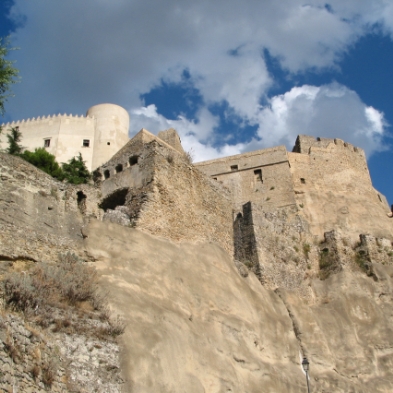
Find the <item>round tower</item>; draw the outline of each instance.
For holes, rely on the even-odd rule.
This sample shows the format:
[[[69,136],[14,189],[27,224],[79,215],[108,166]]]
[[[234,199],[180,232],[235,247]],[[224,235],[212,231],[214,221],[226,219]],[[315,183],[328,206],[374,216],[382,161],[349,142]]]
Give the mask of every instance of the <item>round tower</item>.
[[[118,151],[126,144],[129,139],[128,137],[129,125],[130,121],[128,112],[120,106],[113,104],[99,104],[88,109],[86,116],[93,117],[95,124],[95,133],[93,145],[93,151],[92,168],[93,170],[105,163]]]

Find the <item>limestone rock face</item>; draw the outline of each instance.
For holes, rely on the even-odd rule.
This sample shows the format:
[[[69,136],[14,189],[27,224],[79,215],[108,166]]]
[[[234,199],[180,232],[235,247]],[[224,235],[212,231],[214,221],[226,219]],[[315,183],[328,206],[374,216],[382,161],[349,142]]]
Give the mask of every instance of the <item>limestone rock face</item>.
[[[73,251],[96,266],[102,290],[106,293],[113,313],[121,315],[127,323],[124,335],[120,336],[122,388],[125,393],[177,392],[198,393],[244,392],[251,393],[300,393],[306,391],[306,379],[301,367],[301,356],[306,355],[310,362],[310,391],[329,393],[387,393],[393,391],[393,252],[391,238],[374,229],[356,244],[345,226],[336,226],[321,239],[310,232],[310,220],[296,209],[267,212],[251,206],[235,219],[234,238],[231,227],[225,232],[228,222],[232,223],[227,201],[219,203],[220,187],[186,164],[168,148],[158,149],[151,144],[146,151],[151,153],[153,174],[142,168],[148,157],[141,157],[128,167],[129,174],[142,173],[152,180],[126,190],[116,174],[105,182],[121,193],[112,195],[103,188],[103,199],[99,198],[100,190],[89,186],[73,187],[57,182],[18,158],[0,154],[0,262],[56,260],[58,253]],[[98,361],[92,355],[97,348],[84,355],[83,338],[74,356],[88,363]],[[139,227],[151,234],[127,226],[137,210]],[[237,251],[237,262],[228,252],[232,239]],[[98,207],[107,202],[107,217],[102,222],[103,211]],[[7,386],[11,383],[10,371],[4,370]],[[127,207],[117,201],[131,197]],[[185,194],[193,204],[180,199]]]
[[[105,222],[93,221],[87,229],[86,249],[94,258],[101,277],[101,285],[110,290],[111,307],[127,320],[127,329],[121,339],[123,376],[125,380],[124,392],[262,392],[305,392],[306,382],[300,364],[300,353],[306,354],[311,364],[310,372],[312,391],[329,392],[391,392],[393,388],[393,329],[392,284],[393,266],[374,264],[377,281],[360,270],[346,269],[322,281],[318,278],[306,279],[304,283],[310,290],[310,299],[302,299],[295,290],[278,289],[274,291],[264,288],[252,273],[244,278],[238,272],[229,256],[215,244],[175,244],[132,229]]]

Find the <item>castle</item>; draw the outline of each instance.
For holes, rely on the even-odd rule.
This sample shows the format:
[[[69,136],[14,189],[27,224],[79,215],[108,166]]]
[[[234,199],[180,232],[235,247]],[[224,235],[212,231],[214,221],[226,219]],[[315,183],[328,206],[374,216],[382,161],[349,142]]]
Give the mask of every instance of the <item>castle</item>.
[[[25,149],[32,151],[36,148],[43,147],[50,153],[54,155],[59,163],[66,162],[81,153],[87,167],[90,171],[107,161],[111,157],[128,141],[129,117],[128,112],[120,106],[112,104],[101,104],[89,108],[85,116],[61,115],[42,117],[8,123],[2,125],[4,132],[0,139],[0,148],[5,149],[7,145],[5,135],[9,128],[18,127],[22,134],[22,144]]]
[[[257,253],[257,237],[258,228],[264,226],[260,218],[267,212],[285,212],[289,222],[298,220],[299,232],[305,232],[321,240],[326,232],[339,227],[354,241],[360,234],[366,232],[382,238],[393,238],[390,219],[386,215],[388,205],[385,197],[373,188],[363,150],[339,139],[316,138],[303,135],[299,135],[291,152],[282,146],[191,164],[181,145],[180,138],[174,129],[159,132],[157,136],[143,129],[131,139],[128,139],[129,116],[126,110],[114,104],[95,105],[87,111],[86,117],[58,116],[5,124],[4,128],[18,126],[23,134],[23,145],[30,149],[42,146],[55,155],[58,161],[64,162],[81,152],[89,169],[94,170],[94,178],[102,190],[103,200],[101,204],[108,218],[116,208],[123,206],[120,222],[141,227],[153,233],[178,240],[182,238],[195,239],[203,238],[216,241],[232,253],[235,246],[234,237],[242,238],[246,232],[248,241],[242,240],[241,253]]]
[[[28,267],[39,261],[56,263],[59,254],[73,252],[97,268],[103,293],[108,293],[110,308],[126,318],[127,327],[121,342],[121,389],[125,391],[186,391],[279,392],[301,393],[305,390],[304,376],[300,367],[299,354],[307,357],[312,365],[312,383],[316,391],[350,392],[392,392],[392,327],[393,223],[385,197],[373,188],[363,150],[337,139],[316,138],[299,135],[291,152],[281,146],[193,164],[182,148],[180,138],[173,128],[154,135],[144,129],[108,156],[97,156],[99,164],[93,167],[94,184],[73,185],[58,181],[17,156],[0,153],[0,268],[17,268],[25,284]],[[83,363],[73,363],[73,370],[82,370],[79,385],[92,387],[95,379],[104,390],[102,375],[114,368],[112,362],[94,363],[99,356],[96,338],[81,345],[67,333],[57,332],[63,357]],[[28,368],[22,373],[23,362],[17,365],[21,383],[35,387]],[[19,345],[36,346],[36,335],[18,336]],[[96,146],[112,146],[112,140],[100,139],[88,148],[94,158]],[[2,378],[0,388],[11,388],[11,379]],[[7,347],[0,345],[1,359],[9,358]],[[75,138],[75,153],[80,147],[82,131]],[[55,324],[51,323],[46,331],[50,340]],[[97,370],[95,374],[87,374],[87,363]],[[98,119],[92,117],[81,118],[96,123]],[[67,344],[73,341],[77,342],[77,348]],[[111,128],[102,127],[102,135]],[[23,331],[13,322],[13,329]]]

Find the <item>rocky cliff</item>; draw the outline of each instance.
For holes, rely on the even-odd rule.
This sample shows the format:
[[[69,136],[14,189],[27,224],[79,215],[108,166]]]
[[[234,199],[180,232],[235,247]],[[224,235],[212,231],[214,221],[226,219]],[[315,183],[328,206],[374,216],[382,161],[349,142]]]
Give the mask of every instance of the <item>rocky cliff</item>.
[[[24,315],[12,311],[8,304],[2,304],[2,318],[0,325],[1,389],[11,391],[14,385],[21,391],[31,392],[49,389],[43,378],[47,360],[54,359],[59,362],[51,388],[55,391],[118,391],[138,393],[163,392],[249,392],[283,392],[298,393],[307,391],[305,376],[301,367],[301,358],[306,355],[310,362],[310,384],[312,392],[393,392],[393,252],[391,239],[364,234],[355,242],[337,227],[321,240],[309,235],[307,220],[291,211],[258,212],[258,220],[252,217],[253,210],[235,220],[234,237],[237,261],[219,245],[212,242],[180,241],[168,240],[133,228],[102,220],[100,190],[93,187],[73,187],[58,183],[17,158],[1,155],[0,176],[0,260],[3,278],[11,270],[28,271],[41,262],[59,264],[58,253],[72,251],[97,270],[100,293],[106,293],[112,315],[120,315],[125,322],[125,331],[115,342],[87,334],[88,329],[71,331],[64,327],[58,331],[55,321],[44,327],[23,322]],[[34,378],[35,346],[42,350],[41,372]],[[17,348],[28,362],[13,359],[12,347]],[[87,306],[81,304],[71,317],[76,319]],[[241,241],[236,248],[236,236],[248,239],[250,244]],[[256,258],[251,261],[247,256],[251,249]],[[91,326],[101,323],[92,316]]]

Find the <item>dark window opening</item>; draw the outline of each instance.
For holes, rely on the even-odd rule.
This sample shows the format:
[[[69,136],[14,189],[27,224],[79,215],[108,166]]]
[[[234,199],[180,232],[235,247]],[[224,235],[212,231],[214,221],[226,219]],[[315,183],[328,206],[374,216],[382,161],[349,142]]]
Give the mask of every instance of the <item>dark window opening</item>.
[[[122,172],[123,170],[123,165],[121,164],[119,164],[115,167],[116,173]]]
[[[110,144],[110,142],[107,142],[108,147]]]
[[[83,147],[89,147],[90,145],[90,140],[86,139],[84,139],[83,142]]]
[[[230,167],[231,171],[238,171],[238,165],[233,165],[231,166]]]
[[[302,184],[305,184],[306,183],[305,178],[300,178]]]
[[[318,137],[316,138],[318,142],[322,140],[320,139],[322,138]]]
[[[78,207],[81,213],[84,214],[86,210],[86,201],[87,197],[82,191],[78,191],[77,194],[77,201]]]
[[[105,210],[109,209],[113,210],[118,206],[124,206],[126,201],[126,197],[129,190],[128,188],[123,188],[113,192],[113,193],[104,198],[99,207]]]
[[[135,155],[133,157],[132,155],[129,159],[129,162],[130,166],[136,165],[138,162],[139,156]]]
[[[215,177],[212,179],[217,181],[217,177]]]
[[[254,170],[255,180],[261,182],[263,182],[262,175],[262,170],[260,169],[256,169],[258,170]]]
[[[104,173],[105,180],[106,178],[107,180],[110,176],[110,171],[109,170],[105,170]]]
[[[50,147],[50,141],[52,140],[48,139],[45,139],[44,142],[44,146],[45,148]]]
[[[99,181],[102,179],[102,174],[97,168],[95,171],[94,170],[92,174],[93,180],[94,182]]]

